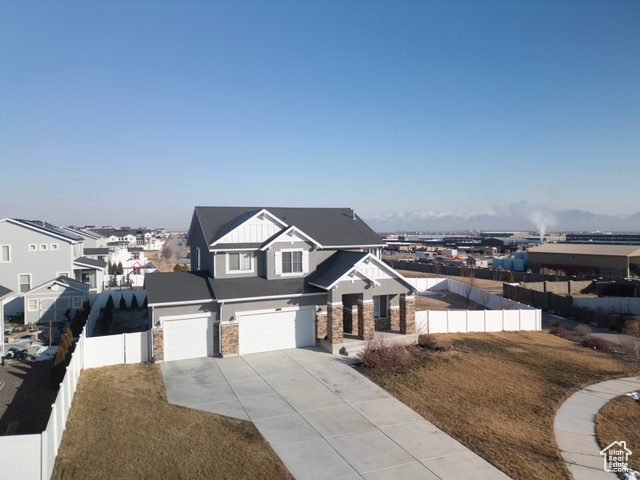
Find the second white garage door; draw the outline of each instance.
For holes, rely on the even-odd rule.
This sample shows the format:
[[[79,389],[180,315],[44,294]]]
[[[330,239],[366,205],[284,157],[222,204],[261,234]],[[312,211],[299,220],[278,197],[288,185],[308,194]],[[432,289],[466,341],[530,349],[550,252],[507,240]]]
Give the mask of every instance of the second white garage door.
[[[198,317],[163,317],[164,357],[164,361],[169,361],[211,356],[213,353],[213,322],[211,316],[202,316]]]
[[[304,307],[300,309],[274,312],[247,312],[238,314],[239,322],[239,355],[315,345],[314,307]]]

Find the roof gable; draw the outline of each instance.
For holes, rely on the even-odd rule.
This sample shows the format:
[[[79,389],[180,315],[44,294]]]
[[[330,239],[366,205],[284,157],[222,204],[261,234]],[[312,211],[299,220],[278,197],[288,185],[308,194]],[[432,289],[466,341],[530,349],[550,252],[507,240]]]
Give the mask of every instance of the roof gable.
[[[262,210],[245,212],[237,218],[220,233],[219,237],[209,244],[210,246],[226,244],[261,243],[266,241],[272,237],[287,225],[265,209],[260,209]]]
[[[261,246],[261,250],[265,250],[275,243],[290,243],[299,242],[310,243],[317,247],[321,247],[319,243],[294,226],[290,226],[290,227],[278,233],[268,240]]]

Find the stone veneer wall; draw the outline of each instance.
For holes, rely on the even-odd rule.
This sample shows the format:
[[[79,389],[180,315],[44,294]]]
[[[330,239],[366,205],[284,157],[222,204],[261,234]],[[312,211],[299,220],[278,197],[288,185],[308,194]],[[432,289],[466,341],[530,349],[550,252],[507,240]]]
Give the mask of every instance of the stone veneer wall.
[[[415,298],[412,296],[407,298],[405,295],[401,295],[400,300],[400,316],[399,320],[400,326],[400,332],[404,334],[415,334]]]
[[[327,335],[327,312],[316,312],[316,339],[324,339]]]
[[[370,303],[358,303],[358,337],[366,341],[371,340],[374,338],[375,325],[374,318],[374,306],[372,302]]]
[[[239,353],[239,326],[236,322],[232,324],[221,324],[221,353],[222,357],[229,356],[237,356]]]
[[[396,308],[391,307],[390,310],[390,327],[388,327],[392,330],[400,330],[400,312],[399,308],[400,307]]]
[[[328,342],[332,344],[338,344],[343,343],[343,305],[327,305],[327,328]]]
[[[163,329],[157,329],[152,331],[153,345],[153,359],[154,363],[162,363],[164,360],[164,354],[163,333]]]

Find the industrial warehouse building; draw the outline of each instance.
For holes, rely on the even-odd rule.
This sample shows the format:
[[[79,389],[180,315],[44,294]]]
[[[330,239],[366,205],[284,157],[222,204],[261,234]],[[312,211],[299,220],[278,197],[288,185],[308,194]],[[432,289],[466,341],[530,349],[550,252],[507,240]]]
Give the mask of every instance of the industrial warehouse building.
[[[587,276],[613,278],[626,278],[632,276],[640,276],[640,245],[608,245],[598,244],[594,245],[578,244],[553,244],[547,243],[528,250],[528,268],[536,272],[543,268],[547,268],[552,270],[561,271],[568,275]]]

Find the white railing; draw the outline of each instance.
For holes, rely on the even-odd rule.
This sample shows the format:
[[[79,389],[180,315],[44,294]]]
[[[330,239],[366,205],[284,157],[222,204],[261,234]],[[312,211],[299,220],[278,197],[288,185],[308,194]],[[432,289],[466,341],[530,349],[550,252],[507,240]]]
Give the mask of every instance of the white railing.
[[[140,363],[150,361],[150,331],[135,333],[91,338],[87,335],[89,331],[93,332],[100,308],[107,304],[108,293],[104,299],[97,298],[78,340],[52,408],[48,424],[44,432],[37,434],[4,436],[0,437],[0,465],[2,478],[45,480],[50,479],[80,374],[83,369],[126,363]],[[142,302],[147,292],[122,292],[129,306],[132,294],[143,294]],[[121,299],[111,292],[115,302]]]
[[[541,331],[542,312],[538,309],[499,296],[465,283],[450,279],[432,278],[410,278],[409,281],[420,291],[431,291],[446,290],[464,297],[487,308],[489,310],[435,311],[415,311],[416,329],[417,333],[453,333],[513,331],[526,330]]]

